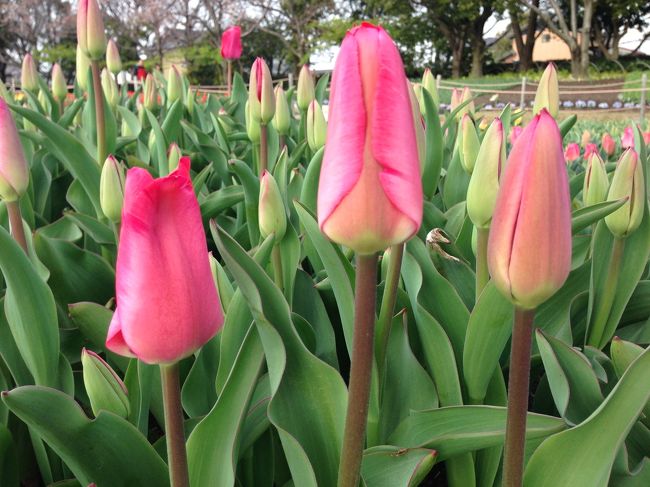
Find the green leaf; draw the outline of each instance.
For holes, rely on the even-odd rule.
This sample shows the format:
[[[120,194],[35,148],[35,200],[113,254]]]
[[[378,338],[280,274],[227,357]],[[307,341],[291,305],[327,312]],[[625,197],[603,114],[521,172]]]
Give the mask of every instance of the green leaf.
[[[153,162],[157,164],[158,174],[159,178],[168,175],[169,171],[167,152],[168,145],[161,127],[155,115],[145,108],[145,112],[152,128],[154,145],[151,149]]]
[[[200,207],[204,221],[208,220],[215,217],[222,212],[232,207],[238,203],[244,200],[245,195],[242,186],[236,185],[232,185],[213,192],[201,202]]]
[[[607,486],[616,455],[643,408],[650,398],[650,388],[639,386],[647,383],[647,379],[650,375],[650,349],[646,349],[642,356],[636,359],[606,399],[593,414],[578,426],[546,439],[533,454],[525,471],[524,482],[527,487],[552,487],[561,486],[584,487],[602,487]]]
[[[435,463],[437,454],[435,450],[422,448],[404,449],[391,446],[379,446],[366,450],[364,453],[361,474],[366,487],[418,487],[430,471]]]
[[[439,118],[438,109],[429,92],[424,89],[421,91],[425,106],[426,146],[425,160],[422,174],[422,178],[424,194],[426,199],[431,199],[437,187],[442,167],[444,151],[443,136]]]
[[[318,102],[321,106],[326,95],[328,83],[329,82],[330,74],[325,72],[319,79],[316,85],[315,90],[315,97]]]
[[[178,141],[180,126],[180,122],[183,117],[184,111],[183,99],[177,99],[172,105],[166,114],[163,122],[161,128],[165,136],[165,140],[170,144]]]
[[[564,138],[569,132],[573,127],[577,121],[578,118],[576,114],[572,114],[572,115],[568,117],[561,122],[560,121],[559,127],[562,138]]]
[[[320,172],[324,153],[324,147],[316,152],[312,158],[307,168],[300,197],[300,202],[308,209],[315,214],[316,209],[318,189]]]
[[[246,221],[250,238],[251,245],[256,245],[260,238],[259,229],[258,211],[260,187],[259,179],[253,172],[251,168],[247,164],[240,160],[231,160],[229,164],[229,168],[237,177],[241,183],[244,193],[245,208],[246,214]]]
[[[608,201],[585,207],[574,211],[572,215],[572,233],[575,234],[602,219],[622,206],[627,201],[626,197],[615,201]]]
[[[62,459],[83,485],[94,482],[98,487],[131,487],[135,485],[169,486],[167,466],[143,436],[129,423],[114,414],[102,411],[94,421],[89,419],[73,398],[57,390],[35,386],[24,386],[2,394],[2,399],[12,412],[33,429]]]
[[[19,487],[19,477],[18,460],[16,452],[16,448],[11,433],[4,424],[0,424],[0,485],[8,487]]]

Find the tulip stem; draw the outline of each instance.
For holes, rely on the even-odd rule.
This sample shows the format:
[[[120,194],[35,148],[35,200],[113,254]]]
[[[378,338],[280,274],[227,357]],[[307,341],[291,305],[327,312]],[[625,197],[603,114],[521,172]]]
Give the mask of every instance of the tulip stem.
[[[285,135],[280,134],[279,137],[279,149],[281,153],[286,146],[286,142]]]
[[[24,230],[23,222],[20,207],[18,201],[7,201],[6,204],[10,225],[10,231],[12,236],[22,249],[28,254],[28,249],[26,237]]]
[[[277,287],[282,291],[284,291],[283,274],[282,269],[282,256],[280,247],[278,244],[274,244],[272,251],[272,259],[274,271],[274,281]]]
[[[227,97],[231,97],[232,83],[232,62],[231,60],[227,60]]]
[[[621,264],[625,246],[625,239],[614,237],[613,245],[603,291],[599,298],[597,305],[593,314],[592,324],[589,328],[587,336],[586,344],[599,348],[603,347],[610,338],[604,335],[605,330],[615,296],[620,272]]]
[[[367,255],[357,254],[357,262],[355,292],[355,316],[349,385],[348,401],[343,443],[339,468],[338,487],[358,487],[362,460],[368,411],[373,358],[376,294],[377,254]]]
[[[477,243],[476,266],[476,302],[478,302],[479,297],[484,288],[487,284],[489,280],[489,271],[487,261],[487,252],[489,232],[489,228],[477,228]]]
[[[385,362],[385,356],[389,338],[392,319],[394,315],[394,311],[404,249],[404,243],[393,245],[390,249],[389,267],[387,273],[385,285],[382,296],[381,306],[376,328],[377,337],[376,341],[377,349],[375,353],[379,371],[380,383],[382,383],[382,379]]]
[[[160,366],[163,392],[163,397],[165,421],[165,428],[171,487],[189,487],[189,478],[187,458],[183,425],[183,413],[181,405],[179,370],[178,362],[173,364]]]
[[[106,147],[105,120],[103,97],[103,93],[101,83],[99,67],[99,61],[92,61],[91,63],[93,83],[94,99],[95,104],[96,120],[97,153],[97,161],[100,167],[102,166],[107,156]]]
[[[266,169],[267,171],[268,163],[268,132],[266,124],[260,124],[260,157],[259,164],[260,162],[259,172],[260,178]]]
[[[526,424],[528,404],[530,367],[533,325],[535,310],[527,310],[516,307],[511,345],[511,353],[509,369],[508,396],[503,475],[503,487],[521,487],[523,476]]]

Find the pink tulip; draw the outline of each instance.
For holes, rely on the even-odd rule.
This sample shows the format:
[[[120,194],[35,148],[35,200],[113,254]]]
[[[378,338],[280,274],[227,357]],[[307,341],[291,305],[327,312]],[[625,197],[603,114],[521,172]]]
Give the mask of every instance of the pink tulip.
[[[177,169],[166,177],[154,180],[146,170],[139,168],[130,169],[127,176],[116,272],[116,293],[117,307],[110,325],[106,342],[107,348],[122,355],[136,357],[146,363],[172,363],[192,354],[216,334],[223,323],[223,314],[211,272],[205,236],[199,207],[189,175],[190,159],[183,156]]]
[[[222,58],[230,60],[240,59],[242,53],[241,30],[240,26],[231,26],[223,32],[221,40],[221,54]]]
[[[29,182],[29,171],[17,129],[8,106],[4,99],[0,97],[0,199],[7,201],[16,201],[27,190]]]
[[[327,137],[318,193],[318,218],[321,231],[331,239],[364,254],[370,254],[406,240],[416,233],[421,224],[423,200],[417,144],[413,115],[402,62],[396,46],[383,28],[367,23],[349,30],[342,43],[335,67],[332,82]]]
[[[642,134],[644,142],[646,145],[650,144],[650,131],[648,132],[643,132]]]
[[[604,133],[601,140],[601,146],[604,152],[609,156],[613,155],[616,149],[616,143],[613,137],[608,133]]]
[[[626,127],[622,136],[621,137],[621,144],[623,148],[623,149],[632,148],[634,147],[634,132],[633,127],[629,126],[627,127]]]
[[[591,154],[595,153],[599,153],[598,147],[597,144],[593,143],[587,143],[585,146],[584,158],[587,159]]]
[[[572,162],[576,160],[580,157],[580,146],[576,143],[569,143],[566,147],[564,154],[564,158],[567,163]]]
[[[567,173],[562,152],[562,139],[557,124],[551,115],[544,108],[527,126],[513,148],[500,183],[488,244],[488,265],[495,285],[520,308],[532,309],[544,302],[560,288],[568,275],[571,264],[571,205]]]
[[[522,132],[523,130],[524,129],[520,126],[513,126],[510,132],[509,140],[511,145],[514,145],[517,139]]]

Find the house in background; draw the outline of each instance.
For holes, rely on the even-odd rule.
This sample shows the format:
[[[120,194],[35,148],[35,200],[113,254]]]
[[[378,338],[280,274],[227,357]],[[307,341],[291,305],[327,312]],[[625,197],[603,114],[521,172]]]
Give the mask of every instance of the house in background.
[[[546,28],[536,35],[538,36],[533,48],[533,62],[538,62],[542,63],[552,61],[562,61],[572,59],[568,45],[558,36]],[[504,58],[502,62],[510,64],[519,62],[519,57],[517,52],[515,40],[512,38],[512,50],[511,54]],[[526,37],[524,34],[524,42]]]

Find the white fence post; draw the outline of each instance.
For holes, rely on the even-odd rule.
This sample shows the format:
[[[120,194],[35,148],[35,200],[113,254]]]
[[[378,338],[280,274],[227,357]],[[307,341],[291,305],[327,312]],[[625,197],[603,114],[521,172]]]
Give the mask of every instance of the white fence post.
[[[521,87],[520,100],[520,107],[523,109],[521,110],[525,109],[525,101],[526,83],[526,79],[525,75],[522,79]]]
[[[647,95],[646,96],[647,90],[647,73],[643,73],[641,83],[640,106],[640,125],[645,128],[645,115]]]

